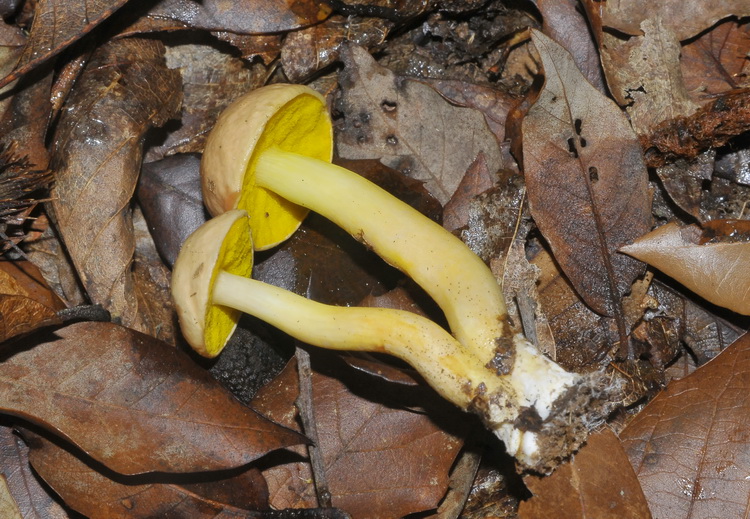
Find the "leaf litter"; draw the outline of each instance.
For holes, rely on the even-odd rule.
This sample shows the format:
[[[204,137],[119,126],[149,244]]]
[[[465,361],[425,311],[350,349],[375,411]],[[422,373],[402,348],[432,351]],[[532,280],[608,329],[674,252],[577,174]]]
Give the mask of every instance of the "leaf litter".
[[[747,7],[740,2],[685,7],[684,2],[583,4],[536,2],[537,11],[509,7],[499,0],[423,2],[247,2],[165,2],[146,7],[127,2],[49,1],[11,3],[4,12],[2,71],[12,88],[0,103],[4,145],[16,144],[32,166],[53,172],[52,202],[20,212],[0,279],[0,323],[4,345],[2,407],[8,426],[35,426],[42,437],[26,435],[36,473],[30,471],[21,438],[4,428],[14,452],[4,457],[0,502],[9,512],[64,518],[73,509],[85,515],[148,516],[168,508],[175,517],[287,517],[265,507],[294,508],[293,517],[397,517],[414,512],[441,517],[581,516],[580,507],[601,518],[614,509],[633,517],[654,517],[710,517],[748,502],[748,480],[738,477],[747,438],[741,398],[748,388],[743,365],[748,320],[731,310],[745,312],[743,252],[730,258],[727,249],[746,249],[747,189]],[[357,159],[359,171],[389,166],[387,186],[476,245],[508,288],[516,329],[522,329],[563,366],[579,371],[602,370],[625,379],[629,394],[608,424],[620,437],[604,430],[551,477],[503,482],[503,492],[478,492],[486,472],[441,506],[453,460],[466,439],[481,436],[482,429],[426,395],[412,371],[373,358],[314,360],[313,402],[332,503],[345,511],[319,508],[303,437],[262,418],[222,389],[211,373],[248,402],[257,387],[273,377],[294,349],[290,340],[252,320],[243,323],[232,351],[254,350],[211,366],[183,354],[168,295],[169,265],[183,239],[204,215],[192,178],[202,141],[220,109],[235,97],[268,82],[308,82],[325,94],[336,120],[339,158]],[[393,300],[441,321],[433,305],[402,276],[314,217],[290,244],[259,256],[258,276],[312,298],[344,305]],[[288,367],[253,403],[268,416],[297,431],[294,370]],[[103,304],[125,328],[103,322],[60,326],[60,314],[89,302]],[[655,270],[620,253],[648,242],[653,220],[657,233],[677,228],[680,241],[659,241]],[[191,486],[206,469],[225,482],[237,477],[257,493],[238,503],[234,492]],[[498,442],[482,440],[485,461],[513,472],[512,461],[494,455]],[[568,114],[555,118],[549,95],[557,81]],[[19,489],[13,474],[50,485]],[[138,177],[144,220],[132,205]],[[206,412],[216,424],[214,432],[198,426]],[[160,472],[156,482],[124,473]],[[23,254],[38,266],[44,281],[23,260]]]

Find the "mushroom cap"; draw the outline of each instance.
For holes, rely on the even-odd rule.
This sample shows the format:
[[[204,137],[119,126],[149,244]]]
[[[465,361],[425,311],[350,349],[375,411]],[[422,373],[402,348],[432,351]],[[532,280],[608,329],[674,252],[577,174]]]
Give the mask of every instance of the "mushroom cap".
[[[174,264],[171,286],[172,295],[183,335],[193,349],[204,357],[215,357],[221,352],[234,330],[241,315],[239,310],[213,304],[213,289],[217,273],[222,270],[244,277],[250,277],[253,264],[253,249],[247,213],[242,210],[231,210],[204,223],[185,240]]]
[[[249,214],[255,250],[265,250],[287,239],[299,226],[309,211],[255,184],[254,171],[258,156],[266,149],[275,148],[331,162],[333,152],[333,134],[332,125],[323,96],[305,85],[275,84],[254,90],[236,100],[221,114],[207,140],[201,163],[201,174],[204,203],[213,217],[235,208],[243,209]]]

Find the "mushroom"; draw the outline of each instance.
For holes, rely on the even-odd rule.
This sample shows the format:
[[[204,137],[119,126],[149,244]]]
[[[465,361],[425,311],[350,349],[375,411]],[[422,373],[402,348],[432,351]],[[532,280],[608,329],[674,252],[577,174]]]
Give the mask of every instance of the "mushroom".
[[[183,334],[194,349],[206,357],[217,356],[234,329],[241,311],[250,314],[309,344],[330,349],[384,352],[400,358],[411,364],[438,393],[462,409],[476,412],[524,467],[546,471],[583,441],[581,431],[593,418],[570,424],[571,413],[589,413],[592,406],[586,405],[599,398],[592,394],[592,379],[588,376],[568,372],[540,354],[520,335],[512,338],[516,351],[510,374],[502,375],[486,367],[483,361],[465,348],[445,330],[428,319],[405,311],[381,308],[338,307],[315,302],[280,288],[250,278],[252,267],[252,242],[247,213],[242,210],[231,210],[203,224],[185,241],[174,265],[172,292]],[[567,436],[560,430],[570,431],[571,427],[578,433]]]
[[[211,214],[216,215],[236,207],[249,213],[256,249],[269,248],[292,233],[308,208],[326,217],[371,248],[388,263],[406,273],[430,295],[443,310],[452,332],[459,342],[480,359],[501,373],[510,370],[514,349],[511,341],[503,295],[490,269],[458,238],[411,207],[355,173],[330,163],[332,146],[331,125],[323,97],[312,89],[299,85],[273,85],[255,90],[236,101],[223,112],[207,140],[201,165],[204,200]]]

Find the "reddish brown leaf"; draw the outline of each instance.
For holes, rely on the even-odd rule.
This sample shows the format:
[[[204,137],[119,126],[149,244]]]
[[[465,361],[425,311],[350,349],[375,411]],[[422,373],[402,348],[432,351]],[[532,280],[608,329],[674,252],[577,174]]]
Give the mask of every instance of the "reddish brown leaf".
[[[19,346],[19,350],[0,364],[0,408],[6,413],[21,416],[45,427],[70,440],[92,457],[118,472],[128,474],[156,471],[171,472],[217,470],[243,465],[274,449],[299,442],[299,436],[266,420],[241,404],[183,353],[162,342],[136,332],[108,323],[80,323],[59,330],[35,346],[43,337],[35,336]]]
[[[0,80],[0,87],[5,85],[30,71],[41,63],[56,55],[89,32],[123,6],[128,0],[39,0],[35,5],[34,21],[31,30],[30,36],[25,48],[13,73]]]
[[[410,388],[385,382],[348,371],[346,367],[332,357],[324,356],[319,362],[313,361],[314,369],[321,370],[324,363],[326,374],[316,371],[313,376],[313,397],[320,444],[333,505],[349,513],[354,518],[391,518],[435,507],[447,490],[449,469],[460,447],[460,440],[434,423],[428,415],[401,408],[405,402],[418,406],[431,401],[422,396],[412,401]],[[295,477],[311,478],[305,470],[293,464],[266,472],[273,505],[281,498],[290,499],[287,489],[278,487],[289,482],[297,485],[292,496],[309,494],[312,481],[293,481]],[[276,412],[293,419],[291,400],[269,399],[279,385],[275,382],[264,390],[260,398],[277,407]],[[290,391],[287,385],[286,394],[288,398],[296,397],[296,391]],[[287,384],[294,382],[293,376],[286,375]],[[334,378],[333,371],[345,381]]]
[[[746,21],[742,23],[735,20],[726,20],[695,40],[682,47],[680,63],[687,91],[696,102],[708,100],[719,94],[745,86],[750,85],[750,62],[747,58],[750,47],[750,24]]]
[[[747,514],[750,492],[747,468],[750,464],[750,434],[746,425],[750,409],[750,335],[745,335],[710,362],[683,379],[674,381],[633,419],[619,435],[637,475],[654,516],[692,519],[718,517],[742,517]]]
[[[29,465],[28,449],[24,442],[13,431],[10,427],[2,426],[0,432],[0,470],[6,481],[10,493],[21,512],[24,519],[67,519],[68,515],[56,500],[51,497]],[[7,518],[13,517],[4,514],[0,508],[0,517]]]
[[[58,323],[57,311],[66,307],[47,287],[38,270],[28,262],[18,262],[0,261],[0,341],[28,332],[40,327]]]
[[[180,103],[178,72],[166,68],[163,57],[163,46],[154,40],[120,39],[101,47],[92,59],[67,102],[56,131],[53,164],[56,179],[52,205],[60,232],[83,284],[93,302],[101,304],[126,325],[145,331],[154,331],[159,323],[148,322],[139,308],[143,303],[132,297],[133,283],[131,268],[135,245],[132,227],[130,200],[135,188],[141,161],[141,140],[149,128],[163,124],[176,110]]]
[[[617,436],[610,429],[606,428],[588,437],[587,443],[575,456],[571,462],[560,467],[550,477],[528,476],[523,480],[534,495],[530,500],[520,503],[518,519],[646,519],[651,517],[643,492]]]
[[[580,295],[596,312],[618,318],[621,341],[625,331],[620,300],[630,289],[631,283],[642,270],[640,263],[629,260],[615,251],[650,228],[650,198],[646,170],[638,143],[626,119],[617,106],[587,83],[575,66],[569,54],[546,36],[534,30],[532,37],[541,57],[545,72],[545,84],[536,101],[529,110],[522,123],[524,166],[529,202],[534,220],[551,246],[556,259]]]
[[[639,238],[633,243],[621,248],[622,251],[655,267],[707,300],[745,315],[750,315],[750,231],[750,225],[746,222],[738,222],[745,231],[744,239],[735,240],[744,236],[737,236],[736,227],[730,227],[730,234],[724,236],[735,236],[730,242],[722,241],[701,244],[701,229],[694,225],[682,227],[672,221]]]
[[[30,446],[29,459],[35,470],[69,507],[89,517],[121,518],[126,519],[164,517],[205,519],[226,518],[261,518],[261,513],[240,509],[220,501],[221,495],[203,497],[184,486],[172,483],[153,483],[141,481],[142,478],[125,478],[113,473],[104,474],[88,465],[73,453],[33,433],[25,432],[24,437]],[[262,509],[265,505],[251,501],[246,504]],[[242,481],[251,485],[256,482],[253,478]],[[251,495],[252,486],[244,491]]]

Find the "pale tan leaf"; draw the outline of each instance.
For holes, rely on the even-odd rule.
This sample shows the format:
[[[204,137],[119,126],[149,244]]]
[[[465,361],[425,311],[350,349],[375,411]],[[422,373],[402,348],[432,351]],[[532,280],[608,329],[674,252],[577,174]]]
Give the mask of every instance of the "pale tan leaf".
[[[620,250],[653,266],[710,302],[742,314],[750,315],[750,242],[718,243],[699,244],[701,232],[697,226],[680,227],[677,223],[668,223],[643,236],[630,245],[624,246]]]

